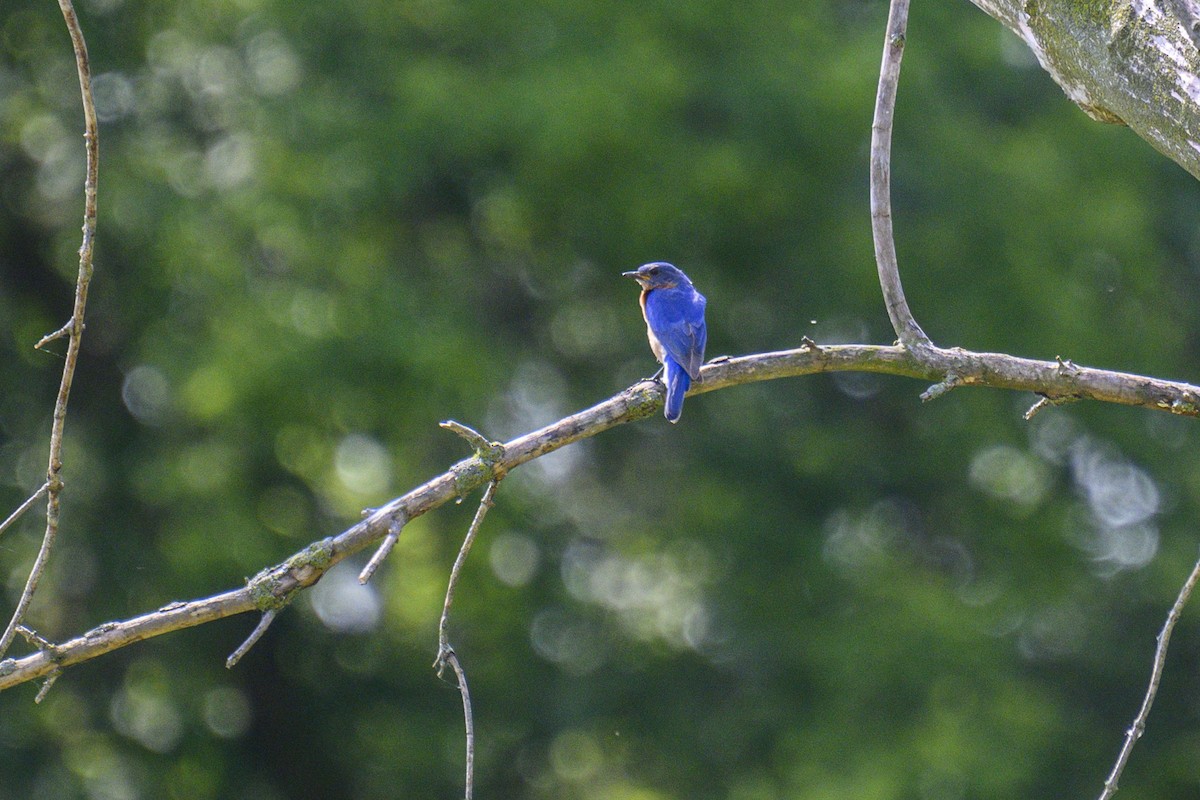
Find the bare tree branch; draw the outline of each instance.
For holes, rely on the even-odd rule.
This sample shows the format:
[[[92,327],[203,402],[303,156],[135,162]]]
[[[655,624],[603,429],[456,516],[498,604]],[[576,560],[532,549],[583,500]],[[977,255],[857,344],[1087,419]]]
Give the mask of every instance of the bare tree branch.
[[[360,573],[358,582],[365,585],[371,578],[378,568],[391,552],[397,542],[406,520],[401,518],[394,521],[379,547]]]
[[[82,243],[79,252],[79,265],[72,316],[66,326],[43,340],[39,345],[66,332],[68,344],[62,376],[53,414],[47,480],[47,504],[45,533],[24,588],[5,631],[0,637],[0,657],[6,654],[26,613],[49,560],[59,528],[63,437],[69,396],[82,341],[86,305],[93,268],[93,250],[96,222],[96,203],[98,175],[98,125],[92,94],[89,60],[85,41],[71,0],[58,0],[73,46],[82,98],[86,157],[85,200]]]
[[[900,278],[893,236],[890,196],[890,154],[895,101],[905,40],[909,0],[893,0],[890,6],[872,128],[870,159],[870,197],[872,228],[879,278],[887,311],[900,343],[907,347],[920,349],[932,344],[913,316],[904,294]]]
[[[451,650],[448,631],[450,613],[456,588],[461,572],[483,520],[487,513],[494,504],[494,496],[500,480],[495,478],[490,481],[468,530],[450,573],[441,616],[439,622],[439,636],[438,655],[433,666],[439,670],[439,677],[444,663],[443,654]]]
[[[455,673],[458,688],[462,697],[466,735],[465,760],[465,800],[471,800],[473,792],[475,742],[474,737],[473,714],[465,671],[449,640],[449,618],[455,590],[464,564],[485,516],[494,503],[494,497],[500,478],[496,477],[489,482],[454,563],[448,582],[443,609],[439,623],[439,638],[437,655],[433,665],[439,677],[443,676],[445,667],[449,665]],[[470,432],[485,445],[492,444],[475,432]],[[471,430],[454,422],[459,428],[451,428],[461,433],[458,429]],[[442,423],[442,427],[453,427],[446,423]]]
[[[916,323],[902,291],[894,245],[890,204],[890,148],[894,105],[905,38],[909,0],[891,0],[872,133],[870,173],[872,226],[879,277],[888,313],[901,344],[912,348],[919,358],[933,344]],[[1055,0],[1037,4],[1024,3],[1009,15],[999,15],[995,9],[1006,5],[1007,0],[975,0],[978,4],[1008,22],[1032,47],[1042,64],[1089,114],[1104,121],[1123,121],[1084,91],[1061,71],[1064,52],[1075,58],[1089,47],[1077,48],[1076,36],[1066,35],[1067,44],[1046,53],[1044,29],[1052,30],[1057,38],[1049,39],[1058,45],[1064,29],[1069,31],[1093,10],[1080,13],[1077,2],[1068,10]],[[1150,1],[1137,9],[1114,3],[1110,44],[1120,36],[1130,40],[1153,33],[1154,46],[1170,53],[1170,81],[1186,82],[1189,91],[1197,82],[1196,57],[1200,15],[1191,0],[1169,0],[1181,25],[1170,26],[1176,38],[1182,30],[1187,39],[1177,42],[1159,34],[1162,12]],[[1177,597],[1158,639],[1150,681],[1142,704],[1099,799],[1110,800],[1135,744],[1142,734],[1160,682],[1171,633],[1200,575],[1199,560]],[[936,398],[955,388],[973,382],[969,376],[951,368],[920,396],[925,402]],[[1080,394],[1040,392],[1041,397],[1025,414],[1026,421],[1047,407],[1080,399]],[[1188,130],[1186,158],[1176,160],[1196,174],[1195,152],[1200,149]],[[1169,403],[1170,410],[1194,412],[1192,399],[1176,399]],[[1080,369],[1069,360],[1055,359],[1063,374],[1078,373]],[[1169,155],[1157,130],[1149,140]],[[1110,86],[1100,83],[1107,95],[1126,100],[1123,91],[1109,92]],[[1196,92],[1185,91],[1192,103],[1191,118],[1196,117]],[[1180,92],[1171,92],[1178,104],[1186,103]],[[1036,33],[1030,25],[1040,25],[1044,32]],[[1191,60],[1183,58],[1184,50],[1190,50]],[[1161,107],[1156,107],[1154,117],[1159,120]]]
[[[1141,706],[1132,724],[1126,733],[1123,745],[1113,768],[1107,779],[1099,800],[1110,800],[1117,791],[1118,782],[1131,754],[1133,747],[1144,731],[1146,722],[1160,683],[1165,664],[1169,641],[1173,630],[1192,592],[1200,578],[1200,561],[1197,561],[1173,605],[1157,638],[1157,644],[1154,655],[1150,680]]]
[[[466,740],[465,763],[465,769],[466,773],[464,795],[464,800],[472,800],[473,794],[474,762],[475,741],[472,706],[465,672],[456,654],[451,648],[444,653],[443,663],[449,665],[455,673],[458,688],[462,698]]]
[[[0,534],[2,534],[44,496],[46,495],[50,488],[49,483],[43,483],[41,487],[32,494],[0,524]]]
[[[226,660],[226,668],[231,670],[261,638],[277,616],[278,610],[273,608],[265,611],[259,622],[247,638]]]
[[[45,651],[0,661],[0,690],[27,682],[142,640],[238,614],[284,607],[298,591],[312,585],[333,565],[385,538],[398,520],[410,520],[459,497],[536,458],[619,425],[646,418],[661,409],[663,388],[658,382],[642,381],[598,404],[503,444],[500,459],[481,458],[478,454],[458,462],[448,470],[385,505],[339,535],[314,543],[280,564],[264,569],[244,586],[209,598],[175,603],[128,620],[107,623]],[[960,385],[1030,391],[1050,397],[1088,399],[1159,410],[1186,416],[1200,416],[1200,386],[1130,374],[1077,366],[1068,361],[1038,361],[999,354],[932,348],[919,359],[903,347],[865,345],[804,346],[799,349],[717,359],[705,366],[689,394],[695,395],[748,383],[827,372],[860,371],[897,375],[937,382],[954,372]]]

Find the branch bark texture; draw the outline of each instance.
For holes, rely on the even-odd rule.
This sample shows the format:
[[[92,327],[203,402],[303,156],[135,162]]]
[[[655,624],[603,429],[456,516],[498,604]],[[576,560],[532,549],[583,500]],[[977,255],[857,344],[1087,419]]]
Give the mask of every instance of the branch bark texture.
[[[1200,179],[1200,54],[1196,43],[1200,13],[1195,0],[1112,0],[1105,2],[1074,0],[971,0],[974,4],[1007,26],[1025,41],[1040,63],[1076,104],[1098,121],[1124,124],[1196,177]]]
[[[1143,734],[1149,714],[1158,690],[1164,668],[1171,634],[1200,577],[1200,561],[1198,561],[1182,587],[1157,638],[1157,644],[1153,660],[1151,674],[1142,704],[1131,726],[1127,729],[1124,741],[1114,766],[1106,781],[1099,800],[1110,800],[1117,791],[1119,780],[1127,764],[1133,748],[1137,741]]]
[[[79,252],[79,265],[72,316],[64,326],[38,343],[38,347],[53,339],[66,335],[68,343],[60,384],[53,413],[46,483],[47,506],[45,531],[41,545],[9,622],[0,637],[0,658],[7,653],[30,605],[49,560],[59,530],[62,460],[63,439],[69,398],[82,343],[86,307],[93,270],[93,253],[97,215],[97,193],[99,154],[97,117],[92,95],[90,63],[85,40],[71,0],[58,0],[72,42],[82,99],[86,161],[84,216],[82,242]],[[15,516],[29,506],[24,503]]]
[[[28,656],[0,660],[0,690],[28,682],[142,640],[239,614],[282,609],[301,590],[316,583],[332,565],[380,541],[409,520],[478,489],[531,460],[614,427],[651,416],[661,408],[663,393],[661,383],[642,381],[592,407],[456,463],[446,471],[393,500],[338,535],[311,544],[282,563],[265,569],[242,586],[207,598],[174,603],[127,620],[107,623],[62,643],[44,645]],[[1187,416],[1200,416],[1200,386],[1074,365],[1067,360],[1041,361],[958,349],[924,348],[919,358],[902,346],[847,345],[807,346],[798,349],[719,359],[705,366],[689,394],[695,395],[753,382],[839,371],[861,371],[906,376],[952,388],[974,386],[1034,392],[1057,400],[1088,399],[1160,410]]]
[[[880,284],[889,318],[900,342],[910,348],[926,347],[932,343],[917,323],[909,307],[902,288],[894,242],[890,197],[890,176],[891,144],[895,103],[905,39],[909,4],[908,0],[893,0],[890,7],[881,62],[881,68],[873,119],[870,158],[870,199],[873,239]]]

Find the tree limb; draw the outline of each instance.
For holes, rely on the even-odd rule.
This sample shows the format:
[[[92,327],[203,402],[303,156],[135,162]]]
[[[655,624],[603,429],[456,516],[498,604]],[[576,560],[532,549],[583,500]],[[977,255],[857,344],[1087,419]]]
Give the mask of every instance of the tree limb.
[[[96,225],[98,168],[98,124],[92,93],[89,60],[85,41],[71,0],[58,0],[73,46],[82,98],[86,160],[84,224],[73,310],[71,318],[65,326],[39,342],[38,347],[51,339],[66,335],[68,343],[60,385],[53,413],[46,485],[47,502],[46,525],[43,539],[11,618],[0,639],[0,657],[6,654],[29,607],[48,562],[59,529],[63,437],[69,397],[82,341],[85,311],[93,269],[93,249]]]
[[[905,40],[909,0],[894,0],[890,5],[873,120],[870,154],[870,199],[872,230],[878,273],[886,309],[899,341],[907,347],[920,349],[931,345],[930,340],[917,323],[909,307],[902,288],[893,236],[890,196],[890,157],[895,101]]]
[[[32,494],[0,524],[0,534],[2,534],[17,521],[36,503],[49,492],[50,487],[49,483],[44,483]]]
[[[331,566],[385,538],[395,527],[455,499],[536,458],[619,425],[646,418],[660,410],[664,391],[658,382],[642,381],[598,404],[503,444],[500,457],[476,454],[453,465],[450,469],[377,509],[360,522],[336,536],[314,543],[280,564],[265,569],[240,588],[189,602],[178,602],[128,620],[107,623],[74,638],[27,656],[0,661],[0,691],[27,682],[142,640],[238,614],[282,608],[301,590],[315,584]],[[827,372],[856,371],[898,375],[940,383],[953,372],[958,387],[975,386],[1035,392],[1048,397],[1071,397],[1160,410],[1186,416],[1200,416],[1200,386],[1130,374],[1077,366],[1066,360],[1039,361],[1000,354],[930,347],[919,359],[901,346],[850,345],[816,346],[808,343],[799,349],[718,359],[705,366],[689,394],[695,395],[748,383]]]
[[[1196,45],[1198,9],[1195,0],[1113,0],[1109,2],[1081,2],[1077,0],[971,0],[974,4],[1015,32],[1028,45],[1040,63],[1073,102],[1098,121],[1125,124],[1154,147],[1200,179],[1200,53]]]
[[[1123,744],[1113,768],[1106,781],[1099,800],[1110,800],[1117,791],[1119,781],[1136,742],[1143,734],[1148,716],[1157,692],[1165,665],[1167,650],[1172,632],[1191,594],[1200,578],[1200,562],[1198,560],[1181,589],[1158,636],[1152,666],[1151,674],[1142,704],[1131,726],[1127,731]]]
[[[440,679],[447,665],[454,671],[458,688],[462,697],[466,740],[465,749],[465,800],[473,800],[475,740],[472,705],[465,671],[449,640],[449,617],[456,587],[466,560],[484,518],[494,503],[494,497],[500,478],[496,477],[489,482],[452,568],[447,587],[442,614],[439,623],[439,636],[437,656],[433,665]],[[483,445],[493,444],[472,431]],[[441,426],[460,431],[445,422]],[[465,426],[455,423],[460,428],[467,430]],[[481,448],[477,447],[477,451],[482,456]]]

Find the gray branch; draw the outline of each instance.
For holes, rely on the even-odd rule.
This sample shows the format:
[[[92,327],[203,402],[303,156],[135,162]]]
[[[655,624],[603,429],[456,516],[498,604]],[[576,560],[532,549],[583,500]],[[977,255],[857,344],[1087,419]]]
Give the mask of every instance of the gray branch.
[[[59,529],[61,495],[64,485],[61,479],[63,440],[69,398],[81,347],[88,294],[93,272],[93,253],[97,215],[97,192],[99,153],[97,117],[92,95],[90,65],[86,44],[76,13],[70,0],[58,0],[73,46],[82,99],[86,161],[83,232],[72,317],[64,326],[38,343],[38,348],[50,340],[67,336],[68,342],[60,384],[53,412],[45,493],[47,498],[46,523],[43,539],[8,625],[0,635],[0,657],[6,654],[29,608],[48,563]],[[19,516],[30,504],[27,500],[13,515]]]
[[[1195,41],[1200,34],[1200,11],[1195,0],[1115,0],[1111,2],[1081,2],[1077,0],[971,0],[976,5],[1011,29],[1029,46],[1043,68],[1053,77],[1070,99],[1098,121],[1126,124],[1143,139],[1196,177],[1200,177],[1200,55]]]
[[[594,406],[503,444],[499,457],[492,453],[476,454],[380,508],[339,535],[314,543],[280,564],[265,569],[241,587],[207,598],[172,604],[128,620],[107,623],[74,638],[22,657],[0,660],[0,690],[23,684],[142,640],[239,614],[284,608],[299,591],[316,583],[332,565],[384,539],[399,525],[477,489],[533,459],[617,426],[650,417],[661,408],[664,393],[659,382],[642,381]],[[1154,409],[1187,416],[1200,416],[1200,386],[1080,366],[1064,360],[1038,361],[1001,354],[969,352],[958,348],[927,348],[919,358],[901,346],[848,345],[820,346],[808,343],[798,349],[717,359],[705,366],[689,394],[694,395],[754,382],[838,371],[861,371],[905,376],[957,388],[976,386],[1032,392],[1055,399],[1086,399]]]
[[[1112,771],[1106,781],[1099,800],[1110,800],[1117,791],[1118,783],[1128,761],[1135,743],[1143,734],[1149,714],[1158,690],[1165,664],[1168,646],[1172,632],[1181,615],[1184,608],[1200,577],[1200,561],[1197,561],[1179,593],[1157,638],[1157,643],[1153,659],[1151,674],[1142,704],[1131,726],[1127,729],[1124,741]]]

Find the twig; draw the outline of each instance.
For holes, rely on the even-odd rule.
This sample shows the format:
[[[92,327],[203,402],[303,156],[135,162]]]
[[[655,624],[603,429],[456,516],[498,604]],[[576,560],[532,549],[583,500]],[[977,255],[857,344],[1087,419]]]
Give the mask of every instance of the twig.
[[[55,647],[53,643],[43,637],[34,630],[24,625],[19,625],[16,632],[21,635],[25,640],[40,650],[44,650],[49,652],[53,655]]]
[[[443,662],[449,664],[455,673],[458,687],[462,698],[466,740],[465,761],[465,783],[464,796],[465,800],[472,800],[473,794],[474,760],[475,743],[472,708],[466,676],[457,656],[452,649],[448,649],[444,656]]]
[[[449,649],[448,628],[449,616],[459,576],[482,522],[488,511],[494,504],[494,497],[499,481],[494,479],[488,484],[475,515],[469,527],[451,571],[439,625],[439,640],[438,657],[433,666],[438,669],[442,663],[442,653]]]
[[[397,542],[406,520],[401,516],[394,521],[383,541],[361,572],[358,579],[360,583],[365,585],[371,578],[378,568],[391,552]]]
[[[85,41],[71,0],[58,0],[73,45],[82,99],[86,161],[84,224],[73,310],[69,324],[67,352],[53,415],[47,476],[47,494],[46,527],[42,542],[10,621],[0,639],[0,658],[6,653],[27,611],[48,562],[59,528],[63,434],[70,391],[81,346],[88,291],[93,271],[93,248],[96,225],[96,202],[98,175],[98,126],[92,93],[89,60]]]
[[[1117,791],[1118,782],[1131,754],[1133,747],[1144,731],[1146,722],[1158,689],[1165,663],[1170,638],[1173,630],[1188,600],[1200,577],[1200,560],[1198,560],[1181,589],[1158,636],[1149,683],[1141,706],[1131,726],[1127,731],[1123,745],[1113,768],[1107,779],[1099,800],[1110,800]]]
[[[0,534],[2,534],[39,500],[46,495],[50,487],[48,482],[43,484],[40,488],[29,497],[0,524]]]
[[[481,465],[489,467],[497,481],[503,474],[503,469],[497,469],[497,462],[503,458],[505,452],[503,443],[490,440],[471,427],[453,420],[439,422],[439,426],[460,436],[472,446]],[[393,549],[398,540],[401,530],[408,520],[400,516],[385,537],[375,553],[360,573],[358,580],[362,584],[366,584]]]
[[[502,443],[488,439],[478,432],[468,426],[453,420],[448,420],[438,423],[440,427],[451,431],[463,438],[469,443],[482,463],[489,468],[496,469],[498,464],[504,457],[505,449]],[[495,473],[496,478],[503,477],[503,471]]]
[[[1022,415],[1026,421],[1030,421],[1035,416],[1043,410],[1056,404],[1048,396],[1042,396]]]
[[[1041,394],[1040,398],[1024,413],[1023,417],[1026,421],[1030,420],[1044,409],[1055,406],[1062,406],[1077,401],[1081,398],[1068,395],[1052,396],[1045,394]]]
[[[433,665],[440,679],[447,664],[451,666],[456,675],[458,687],[462,695],[466,730],[466,764],[465,799],[471,800],[473,789],[473,770],[474,748],[473,718],[465,674],[449,640],[448,630],[449,618],[455,590],[464,564],[484,518],[492,506],[499,479],[494,477],[488,484],[451,570],[439,625],[439,639],[437,656]]]
[[[279,612],[275,609],[269,609],[264,612],[259,622],[247,638],[226,660],[226,669],[232,669],[251,648],[260,640]]]
[[[870,202],[875,253],[881,287],[890,320],[902,346],[920,351],[933,345],[915,320],[905,298],[900,278],[893,236],[890,196],[890,165],[892,132],[896,94],[905,39],[909,0],[892,0],[889,12],[873,121],[870,155]]]
[[[35,349],[39,349],[56,340],[70,335],[74,326],[74,319],[68,321],[65,325],[54,331],[43,336],[34,346]]]
[[[51,672],[37,692],[34,699],[35,704],[40,704],[45,698],[50,690],[62,674],[61,670],[56,670]]]
[[[16,632],[40,651],[47,653],[52,658],[56,656],[56,646],[32,629],[24,625],[19,625]],[[61,670],[54,670],[49,674],[37,693],[34,699],[35,704],[40,704],[61,675]]]
[[[478,452],[487,451],[499,444],[489,440],[477,431],[470,427],[454,420],[446,420],[438,424],[441,428],[446,429],[458,435],[463,438]]]
[[[960,376],[953,372],[948,372],[943,380],[927,388],[920,396],[921,402],[928,402],[938,398],[950,391],[966,383]]]

